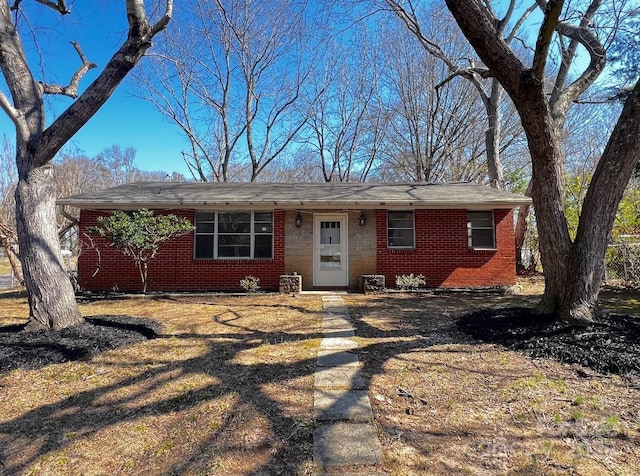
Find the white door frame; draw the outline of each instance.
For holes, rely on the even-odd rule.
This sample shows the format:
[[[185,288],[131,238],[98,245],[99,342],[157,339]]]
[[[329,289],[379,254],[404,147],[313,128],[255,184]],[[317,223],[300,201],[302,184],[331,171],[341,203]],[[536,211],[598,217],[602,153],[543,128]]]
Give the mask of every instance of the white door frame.
[[[345,287],[349,285],[348,254],[348,213],[316,213],[314,217],[313,240],[313,285],[320,287],[336,286],[337,287]],[[321,222],[326,222],[333,221],[340,222],[340,239],[339,248],[332,246],[333,250],[328,250],[329,247],[320,243],[321,233]],[[339,253],[339,263],[331,263],[330,265],[333,269],[323,269],[324,264],[321,260],[321,251]]]

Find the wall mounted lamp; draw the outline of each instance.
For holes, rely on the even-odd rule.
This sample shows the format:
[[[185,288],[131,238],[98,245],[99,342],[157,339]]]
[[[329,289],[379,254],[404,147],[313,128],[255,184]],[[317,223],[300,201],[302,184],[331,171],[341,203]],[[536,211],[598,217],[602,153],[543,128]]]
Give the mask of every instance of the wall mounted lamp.
[[[302,218],[300,213],[298,212],[295,218],[295,226],[298,228],[300,228],[302,223]]]
[[[359,225],[361,226],[365,226],[366,222],[366,217],[364,213],[365,212],[362,212],[359,218]]]

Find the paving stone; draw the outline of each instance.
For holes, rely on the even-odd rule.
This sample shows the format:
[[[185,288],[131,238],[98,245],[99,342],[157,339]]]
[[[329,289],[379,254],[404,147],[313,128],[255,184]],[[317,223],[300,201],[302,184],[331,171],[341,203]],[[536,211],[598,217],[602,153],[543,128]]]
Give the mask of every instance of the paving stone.
[[[357,355],[355,354],[344,351],[324,351],[320,350],[318,354],[317,363],[317,367],[326,367],[349,366],[359,366],[359,361]]]
[[[347,330],[353,329],[353,326],[350,320],[340,318],[342,319],[323,320],[322,325],[323,329],[327,329],[332,330],[334,329]]]
[[[314,418],[319,421],[347,421],[357,423],[364,423],[373,421],[373,412],[366,391],[356,390],[334,390],[316,389],[314,393]]]
[[[326,337],[321,340],[320,349],[335,349],[350,350],[358,348],[358,343],[351,339],[343,337]]]
[[[373,424],[337,422],[322,424],[314,431],[314,463],[324,468],[351,465],[374,465],[382,461],[382,450]]]
[[[355,332],[353,328],[348,329],[324,329],[324,338],[335,338],[339,337],[346,338],[355,337]]]
[[[365,379],[362,377],[360,368],[352,366],[346,366],[344,367],[338,367],[318,368],[315,374],[315,387],[318,388],[329,387],[333,388],[356,389],[363,389],[366,385]]]

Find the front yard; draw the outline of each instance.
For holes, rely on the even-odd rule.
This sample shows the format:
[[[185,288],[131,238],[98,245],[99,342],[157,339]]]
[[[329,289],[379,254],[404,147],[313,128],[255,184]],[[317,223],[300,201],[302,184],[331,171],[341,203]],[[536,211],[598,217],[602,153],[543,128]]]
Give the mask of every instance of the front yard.
[[[51,364],[44,361],[30,369],[16,368],[0,375],[0,474],[181,474],[313,474],[313,391],[316,357],[321,338],[322,300],[316,295],[292,297],[269,294],[237,297],[223,296],[139,297],[88,302],[80,306],[86,316],[124,315],[152,319],[162,326],[160,337],[96,354],[86,360]],[[345,295],[356,330],[360,358],[385,458],[375,470],[384,474],[534,474],[631,475],[640,473],[640,379],[636,376],[602,375],[588,369],[544,359],[533,359],[494,344],[476,342],[455,327],[457,317],[480,309],[530,305],[536,297],[524,295],[532,286],[524,286],[523,295],[513,296],[486,293],[398,294],[377,296]],[[7,292],[0,294],[0,326],[22,324],[27,312],[26,297]],[[609,296],[608,304],[630,314],[640,315],[637,295]]]

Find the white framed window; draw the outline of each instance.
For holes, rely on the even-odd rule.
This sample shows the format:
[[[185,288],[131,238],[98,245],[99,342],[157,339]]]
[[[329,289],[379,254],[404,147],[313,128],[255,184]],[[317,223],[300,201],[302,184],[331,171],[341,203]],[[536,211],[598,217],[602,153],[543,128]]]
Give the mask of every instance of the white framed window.
[[[198,212],[196,214],[195,251],[195,258],[202,259],[271,259],[273,255],[273,212],[251,211]]]
[[[472,249],[495,249],[495,231],[493,211],[467,211],[468,248]]]
[[[389,210],[387,217],[388,241],[388,248],[415,248],[415,236],[414,213],[413,211],[393,211]]]

